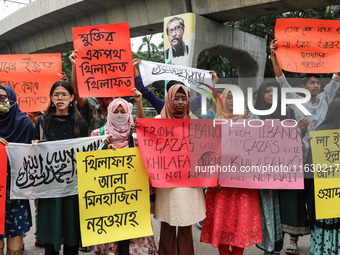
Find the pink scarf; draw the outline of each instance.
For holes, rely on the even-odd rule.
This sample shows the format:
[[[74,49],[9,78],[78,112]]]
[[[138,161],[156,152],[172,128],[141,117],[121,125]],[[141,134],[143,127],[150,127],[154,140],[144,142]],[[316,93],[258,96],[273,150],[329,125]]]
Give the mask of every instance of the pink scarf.
[[[130,132],[130,128],[133,123],[133,117],[130,111],[129,105],[127,101],[121,98],[115,98],[110,104],[107,109],[108,109],[107,121],[105,129],[109,132],[107,133],[112,136],[111,143],[117,148],[124,148],[128,146],[128,137]],[[124,114],[115,114],[114,112],[119,105],[122,106],[126,113]]]

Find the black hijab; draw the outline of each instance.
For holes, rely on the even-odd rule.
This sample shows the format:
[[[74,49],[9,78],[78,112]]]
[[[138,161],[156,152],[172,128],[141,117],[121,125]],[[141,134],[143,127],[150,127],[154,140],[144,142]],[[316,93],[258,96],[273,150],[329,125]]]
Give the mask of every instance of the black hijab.
[[[285,116],[281,116],[281,88],[278,82],[274,79],[266,79],[261,85],[258,90],[257,93],[257,97],[255,105],[255,109],[260,110],[266,110],[270,109],[272,105],[266,102],[264,98],[265,94],[266,88],[271,86],[277,88],[278,98],[278,102],[276,110],[271,114],[269,115],[260,115],[259,117],[262,119],[277,119],[282,120],[287,118]]]
[[[16,102],[16,95],[14,90],[10,87],[6,85],[0,85],[0,89],[6,90],[11,106],[9,112],[5,114],[0,114],[0,137],[4,139],[9,142],[24,143],[30,143],[34,138],[34,127],[30,119],[20,110],[18,105]]]

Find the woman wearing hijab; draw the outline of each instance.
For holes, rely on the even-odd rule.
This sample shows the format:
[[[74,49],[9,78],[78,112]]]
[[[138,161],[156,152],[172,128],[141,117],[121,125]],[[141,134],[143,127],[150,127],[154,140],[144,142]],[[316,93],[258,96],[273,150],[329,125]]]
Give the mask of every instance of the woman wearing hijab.
[[[233,98],[232,94],[230,90],[226,88],[220,96],[222,102],[222,106],[218,100],[217,106],[216,119],[230,119],[241,118],[241,119],[246,117],[246,111],[244,114],[238,115],[234,115],[233,112]]]
[[[192,224],[197,223],[205,217],[205,207],[204,196],[202,188],[157,188],[156,192],[155,211],[154,218],[161,221],[161,226],[159,246],[159,255],[193,255],[194,253],[192,230]],[[160,115],[156,116],[156,118],[178,119],[190,119],[190,93],[182,82],[174,81],[169,81],[168,85],[169,89],[165,100],[165,104]],[[178,227],[178,232],[176,237],[176,227]]]
[[[340,249],[339,245],[340,241],[340,218],[332,218],[328,219],[316,220],[315,213],[314,181],[313,176],[308,176],[310,177],[305,179],[305,189],[306,199],[308,210],[308,217],[310,222],[311,228],[310,251],[310,255],[335,255],[339,254]],[[336,98],[330,103],[324,122],[315,130],[327,130],[340,129],[340,116],[339,112],[340,106],[340,98]],[[306,160],[306,164],[310,166],[313,163],[311,149],[309,149],[308,155]]]
[[[286,115],[281,115],[281,88],[279,83],[274,79],[266,79],[261,85],[257,91],[257,94],[255,104],[255,109],[260,110],[267,110],[271,108],[272,107],[273,99],[273,88],[277,88],[277,103],[276,110],[272,113],[269,115],[263,115],[259,116],[252,114],[251,116],[252,118],[263,119],[263,120],[268,119],[276,119],[280,120],[289,119],[295,119],[295,117],[294,113],[291,109],[287,107],[286,110]]]
[[[12,255],[23,255],[23,234],[29,231],[32,224],[30,206],[28,200],[10,200],[10,184],[11,172],[10,165],[8,162],[7,167],[7,185],[6,194],[5,217],[5,225],[4,234],[0,236],[0,255],[4,255],[4,238],[7,238],[7,254]],[[29,144],[34,138],[34,128],[32,123],[28,117],[24,113],[20,111],[18,104],[16,102],[16,93],[12,88],[6,85],[1,85],[0,90],[0,143],[7,146],[8,142],[23,143]]]
[[[285,191],[271,190],[259,190],[262,225],[263,241],[257,245],[260,249],[264,250],[266,254],[279,254],[283,246],[283,232],[281,222],[281,217],[286,220],[286,216],[289,206],[289,202],[286,198]],[[257,93],[257,99],[255,105],[255,109],[260,110],[267,110],[271,108],[273,103],[273,88],[277,88],[277,103],[276,110],[269,115],[263,115],[259,116],[252,114],[250,118],[259,119],[275,119],[279,120],[290,119],[295,119],[294,111],[286,107],[286,116],[281,115],[281,89],[279,83],[274,79],[267,79],[260,86]],[[291,191],[287,191],[287,196],[290,196]],[[282,192],[282,196],[278,194]],[[282,201],[278,198],[282,197]]]
[[[78,249],[80,238],[78,195],[74,195],[58,198],[38,199],[37,238],[45,243],[45,255],[58,255],[62,244],[64,243],[63,254],[71,255],[78,254]],[[51,101],[45,114],[38,118],[35,128],[36,139],[43,139],[49,141],[54,141],[87,136],[87,126],[86,122],[80,115],[75,104],[73,89],[69,83],[65,81],[56,81],[53,85],[50,91],[50,97]]]
[[[262,224],[263,240],[260,244],[256,245],[261,249],[265,251],[265,254],[279,254],[282,248],[283,244],[283,238],[280,215],[279,198],[277,190],[259,190]],[[273,87],[277,88],[279,92],[280,88],[279,84],[273,79],[266,79],[261,85],[258,90],[257,95],[255,106],[256,110],[267,110],[272,107],[273,99]],[[252,114],[250,118],[259,119],[277,119],[281,120],[284,119],[281,115],[280,93],[277,94],[279,98],[276,109],[272,114],[268,115],[263,115],[259,116]]]
[[[121,98],[116,98],[109,104],[108,108],[107,123],[101,128],[91,132],[92,136],[108,134],[111,138],[111,143],[108,148],[116,149],[123,148],[133,147],[133,143],[128,141],[131,141],[132,133],[130,132],[132,124],[134,123],[130,105],[127,101]],[[153,236],[144,237],[97,245],[95,247],[94,255],[158,255],[157,250]],[[140,91],[135,91],[133,95],[137,103],[138,117],[144,117],[143,107],[142,106],[142,97]]]
[[[116,98],[109,104],[108,109],[107,122],[102,128],[91,131],[91,136],[95,136],[102,135],[106,134],[111,135],[111,144],[113,144],[115,148],[128,148],[128,138],[130,134],[130,129],[132,124],[134,123],[132,114],[131,113],[129,103],[125,100],[121,98]]]
[[[218,187],[212,188],[208,188],[206,198],[207,216],[203,221],[203,225],[201,233],[201,242],[207,243],[211,243],[213,248],[218,248],[219,254],[224,255],[235,254],[243,254],[244,248],[260,243],[262,239],[261,220],[258,190],[252,189]],[[217,119],[237,119],[246,117],[246,112],[242,115],[233,115],[233,97],[229,89],[225,89],[221,95],[222,106],[218,101],[217,108]]]

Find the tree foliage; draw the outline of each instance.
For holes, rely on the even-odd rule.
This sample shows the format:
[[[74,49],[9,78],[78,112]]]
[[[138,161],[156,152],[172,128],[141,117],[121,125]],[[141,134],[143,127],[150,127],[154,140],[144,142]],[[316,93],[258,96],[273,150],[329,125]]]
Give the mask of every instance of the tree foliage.
[[[72,69],[71,64],[68,57],[69,57],[69,55],[73,52],[71,51],[68,51],[61,53],[62,59],[62,69],[64,73],[65,71],[67,78],[68,76],[69,81],[71,81],[71,73]]]
[[[153,55],[153,57],[159,52],[158,48],[155,44],[151,42],[153,35],[147,35],[142,38],[142,43],[139,47],[137,52],[141,52],[142,48],[146,46],[147,49],[146,54],[146,60],[151,60],[151,55]],[[157,55],[159,55],[158,53]]]
[[[147,35],[142,38],[142,43],[139,47],[137,52],[132,52],[133,58],[137,58],[141,60],[146,60],[156,62],[164,63],[164,56],[163,51],[164,45],[162,41],[157,47],[153,42],[151,42],[153,35]],[[165,85],[164,81],[158,81],[153,83],[153,84],[149,86],[152,91],[160,98],[164,98],[165,89]],[[146,47],[146,52],[141,50]],[[147,103],[144,103],[147,100],[143,100],[143,101],[143,105]],[[150,106],[152,105],[148,105],[146,106]]]

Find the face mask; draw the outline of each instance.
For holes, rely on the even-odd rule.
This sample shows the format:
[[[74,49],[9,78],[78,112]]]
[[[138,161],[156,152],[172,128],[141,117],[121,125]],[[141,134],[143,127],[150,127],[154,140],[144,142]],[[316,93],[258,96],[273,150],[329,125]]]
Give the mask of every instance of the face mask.
[[[124,114],[113,114],[113,118],[114,118],[115,125],[125,125],[127,123],[129,115],[126,113]]]
[[[11,106],[9,101],[7,98],[6,100],[0,103],[0,114],[5,114],[9,112]]]

